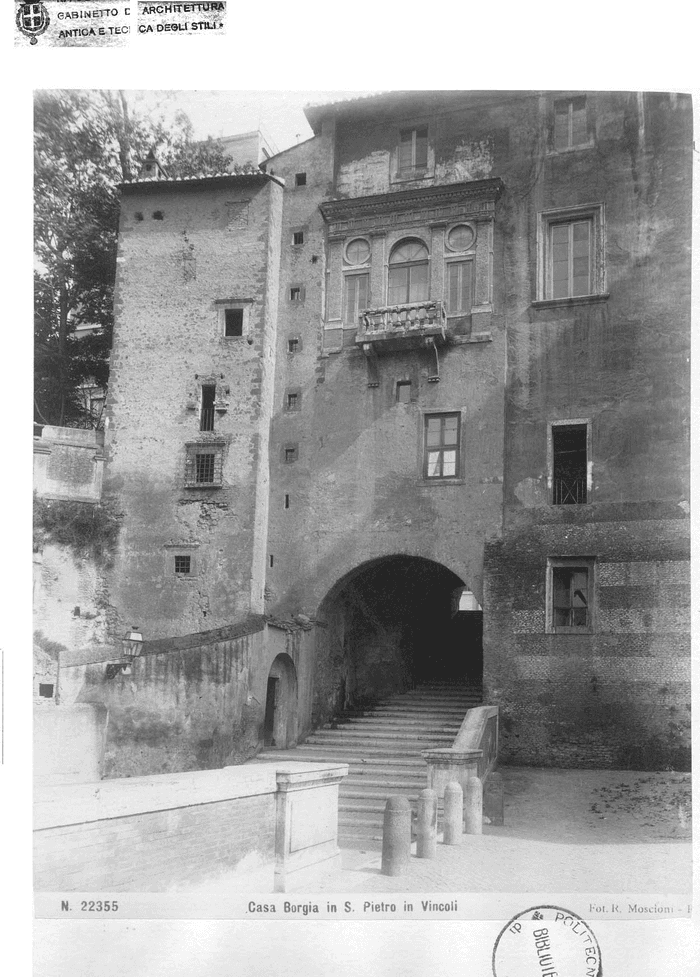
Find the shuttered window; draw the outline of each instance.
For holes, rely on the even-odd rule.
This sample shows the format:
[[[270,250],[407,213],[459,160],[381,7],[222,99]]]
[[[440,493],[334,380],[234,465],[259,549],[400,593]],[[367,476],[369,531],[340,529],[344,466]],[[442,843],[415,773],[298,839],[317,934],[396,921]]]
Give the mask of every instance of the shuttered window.
[[[460,314],[465,315],[470,314],[473,302],[472,296],[473,284],[473,261],[460,261],[447,263],[447,309],[448,315],[455,315]]]
[[[426,169],[428,161],[428,126],[400,130],[399,153],[399,172],[402,173],[416,169]]]
[[[592,238],[592,221],[587,219],[550,225],[550,298],[561,298],[587,295],[592,293],[592,256],[591,252]]]
[[[556,100],[554,104],[554,150],[564,150],[589,143],[585,95],[570,99]]]
[[[359,313],[368,307],[369,274],[345,275],[344,323],[349,326],[357,326]]]

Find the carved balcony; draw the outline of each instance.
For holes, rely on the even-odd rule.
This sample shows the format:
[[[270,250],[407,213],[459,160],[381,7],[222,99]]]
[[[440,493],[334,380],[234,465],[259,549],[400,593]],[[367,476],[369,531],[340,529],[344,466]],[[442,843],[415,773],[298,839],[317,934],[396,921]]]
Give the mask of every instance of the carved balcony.
[[[445,340],[446,316],[442,301],[425,301],[363,310],[358,316],[359,324],[355,341],[368,356],[381,351],[417,348]]]

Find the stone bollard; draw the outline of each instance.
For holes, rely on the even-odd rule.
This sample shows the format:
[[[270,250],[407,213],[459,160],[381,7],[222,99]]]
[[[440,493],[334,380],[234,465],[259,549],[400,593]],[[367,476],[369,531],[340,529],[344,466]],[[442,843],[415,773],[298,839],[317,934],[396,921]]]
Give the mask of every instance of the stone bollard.
[[[482,834],[483,816],[483,793],[481,781],[478,777],[470,777],[467,782],[464,793],[464,830],[466,834]]]
[[[445,786],[443,816],[444,824],[443,843],[447,845],[461,845],[462,837],[463,807],[463,792],[461,786],[455,782],[450,782]]]
[[[437,841],[437,792],[430,789],[425,789],[420,792],[418,803],[417,830],[417,844],[416,853],[418,858],[432,858],[436,857]]]
[[[384,816],[381,873],[390,876],[397,876],[405,873],[410,862],[411,846],[411,825],[412,813],[410,804],[407,798],[402,796],[392,796],[387,799]]]

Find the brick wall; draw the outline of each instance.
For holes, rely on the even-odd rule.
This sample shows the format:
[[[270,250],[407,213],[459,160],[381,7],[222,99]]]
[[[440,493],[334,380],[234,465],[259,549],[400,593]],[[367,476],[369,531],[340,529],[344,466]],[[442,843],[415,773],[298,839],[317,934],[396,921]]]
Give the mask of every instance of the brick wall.
[[[165,891],[177,884],[198,882],[236,868],[244,858],[252,856],[262,862],[272,861],[274,852],[275,794],[269,793],[190,807],[158,811],[102,821],[56,827],[35,833],[35,889],[46,891]]]
[[[486,698],[501,707],[501,757],[506,762],[552,766],[603,766],[640,769],[689,769],[690,748],[690,573],[687,519],[676,520],[535,527],[488,546],[484,611],[484,649]],[[546,634],[546,578],[548,557],[582,557],[594,558],[593,634]]]

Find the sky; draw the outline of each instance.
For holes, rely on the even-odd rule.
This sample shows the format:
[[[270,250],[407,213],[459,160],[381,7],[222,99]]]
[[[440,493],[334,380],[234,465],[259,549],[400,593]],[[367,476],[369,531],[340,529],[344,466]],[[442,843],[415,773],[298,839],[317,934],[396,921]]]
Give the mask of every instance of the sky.
[[[261,129],[279,152],[311,137],[312,132],[303,113],[303,107],[311,103],[323,103],[363,95],[367,92],[309,90],[233,91],[200,90],[164,91],[140,91],[129,92],[131,101],[136,107],[157,117],[161,113],[168,119],[181,110],[186,112],[193,124],[195,138],[230,136],[238,133]]]

